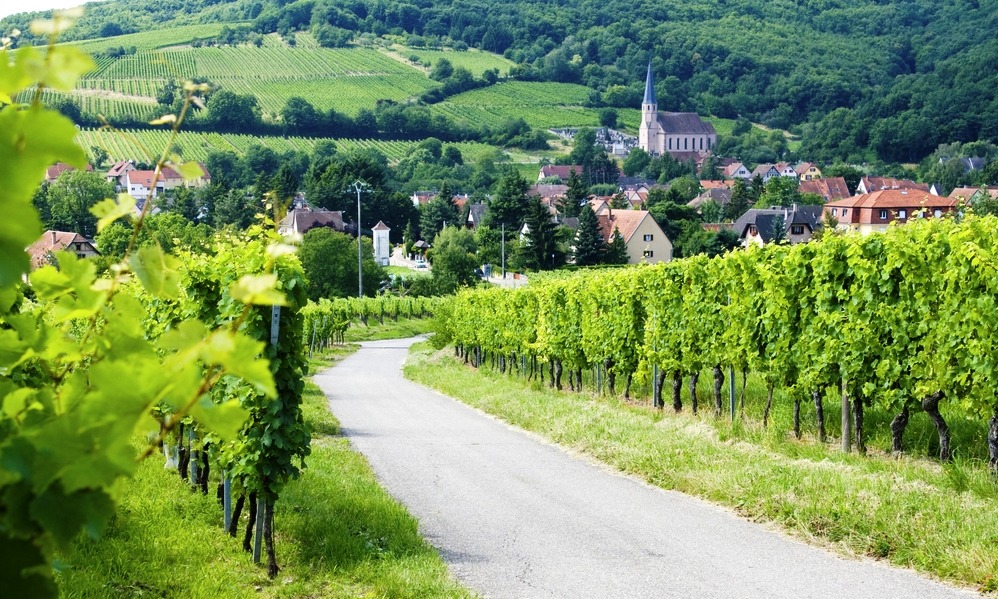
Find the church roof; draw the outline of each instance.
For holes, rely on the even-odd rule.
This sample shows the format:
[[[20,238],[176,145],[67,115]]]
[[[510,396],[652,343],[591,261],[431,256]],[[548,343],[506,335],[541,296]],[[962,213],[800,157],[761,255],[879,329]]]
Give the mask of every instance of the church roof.
[[[658,119],[661,127],[667,134],[694,135],[716,135],[716,131],[710,122],[703,121],[697,113],[663,112],[658,112]]]
[[[646,79],[646,84],[643,104],[657,104],[654,87],[652,67],[651,61],[649,61]]]

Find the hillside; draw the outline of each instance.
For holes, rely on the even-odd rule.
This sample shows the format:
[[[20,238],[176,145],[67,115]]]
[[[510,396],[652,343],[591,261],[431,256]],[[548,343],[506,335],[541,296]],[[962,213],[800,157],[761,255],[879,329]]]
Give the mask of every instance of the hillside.
[[[591,90],[587,107],[637,108],[645,66],[650,58],[656,70],[660,107],[731,118],[740,117],[803,134],[802,152],[812,159],[918,161],[942,142],[998,141],[998,73],[990,67],[998,56],[998,41],[990,34],[998,19],[992,3],[975,0],[890,2],[879,0],[811,0],[767,2],[756,0],[706,0],[693,4],[672,0],[577,0],[570,3],[527,0],[497,4],[476,0],[423,0],[388,4],[380,0],[307,0],[272,2],[187,0],[166,5],[145,0],[130,3],[108,2],[94,5],[73,35],[88,38],[139,31],[166,30],[178,25],[243,27],[239,36],[262,43],[256,54],[239,60],[247,71],[266,64],[266,72],[243,77],[226,63],[230,48],[164,49],[163,54],[183,74],[191,64],[235,89],[258,93],[265,112],[274,112],[290,94],[305,94],[318,106],[331,106],[335,97],[346,113],[376,99],[404,100],[434,87],[414,65],[377,56],[373,48],[354,72],[339,58],[308,58],[311,67],[272,58],[282,40],[269,34],[293,35],[303,47],[318,39],[324,45],[341,46],[352,40],[367,43],[386,35],[413,48],[444,46],[497,52],[516,65],[507,70],[517,79],[584,85]],[[0,22],[0,29],[25,28],[28,16],[16,15]],[[148,75],[126,62],[118,74],[139,79]],[[167,76],[166,67],[148,71],[152,78]],[[427,50],[420,55],[431,63],[441,57]],[[442,112],[456,110],[457,98]]]

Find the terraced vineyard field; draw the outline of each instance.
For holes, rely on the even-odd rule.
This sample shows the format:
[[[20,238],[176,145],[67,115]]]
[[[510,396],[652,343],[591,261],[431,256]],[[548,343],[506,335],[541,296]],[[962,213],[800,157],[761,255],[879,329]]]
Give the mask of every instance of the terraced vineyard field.
[[[204,160],[211,151],[231,151],[241,154],[254,144],[261,144],[279,153],[294,150],[311,153],[315,144],[329,138],[262,136],[193,132],[181,132],[176,145],[185,159]],[[169,132],[165,130],[125,130],[117,132],[101,129],[81,129],[79,133],[80,144],[89,150],[93,146],[103,148],[108,154],[111,161],[124,160],[151,161],[169,141]],[[416,142],[375,140],[333,139],[339,151],[348,151],[355,148],[375,148],[393,162],[402,159]],[[466,161],[474,161],[486,153],[495,151],[493,146],[477,143],[456,143]]]
[[[509,119],[522,117],[534,128],[580,127],[594,127],[599,125],[598,110],[584,107],[592,90],[582,85],[561,83],[512,81],[460,94],[432,107],[452,119],[498,125]],[[618,111],[619,123],[636,131],[640,118],[639,110],[622,109]]]
[[[215,36],[220,29],[219,25],[197,25],[82,42],[77,44],[95,56],[96,68],[85,76],[71,96],[85,112],[104,116],[112,120],[127,115],[144,121],[160,115],[155,104],[156,94],[169,79],[182,80],[203,77],[227,90],[257,96],[265,116],[274,119],[291,96],[301,96],[322,110],[334,109],[354,117],[361,108],[373,108],[380,99],[404,101],[436,86],[422,71],[376,50],[367,48],[320,49],[308,33],[298,33],[294,48],[276,34],[265,36],[261,47],[249,45],[194,48],[189,43],[194,39]],[[119,57],[108,57],[99,53],[118,46],[135,47],[137,52]]]
[[[472,49],[465,51],[443,50],[431,50],[420,48],[414,48],[396,45],[392,48],[397,54],[407,59],[411,56],[417,56],[422,66],[429,66],[436,63],[440,58],[446,58],[455,67],[463,67],[477,77],[481,76],[484,71],[495,68],[499,70],[501,76],[507,75],[514,63],[500,55]]]

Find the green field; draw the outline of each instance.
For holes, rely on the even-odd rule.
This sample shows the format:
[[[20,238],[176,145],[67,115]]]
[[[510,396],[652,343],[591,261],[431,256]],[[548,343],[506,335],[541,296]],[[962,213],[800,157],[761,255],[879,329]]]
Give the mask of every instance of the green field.
[[[260,144],[281,153],[294,150],[311,154],[316,143],[330,138],[289,137],[210,133],[182,131],[179,135],[177,145],[183,158],[203,161],[211,151],[231,151],[241,154],[254,144]],[[138,161],[150,161],[157,158],[169,141],[170,132],[166,130],[130,130],[112,131],[104,129],[81,129],[79,133],[79,143],[89,151],[92,146],[103,148],[108,154],[111,161],[134,159]],[[369,139],[331,139],[340,151],[348,151],[352,149],[376,149],[393,162],[403,158],[416,142],[404,141],[388,141]],[[454,144],[461,152],[465,161],[474,162],[484,154],[496,151],[494,147],[482,143],[461,142]]]
[[[506,76],[515,63],[499,55],[474,49],[463,51],[415,48],[397,45],[391,48],[400,56],[406,59],[415,56],[424,67],[430,67],[442,58],[446,58],[455,68],[463,67],[477,77],[481,76],[484,71],[491,69],[498,69],[500,76]]]
[[[584,107],[592,90],[582,85],[562,83],[511,81],[459,94],[431,108],[455,120],[497,126],[510,119],[523,117],[532,127],[546,129],[564,127],[599,127],[599,110]],[[636,130],[640,120],[640,112],[636,109],[618,109],[618,119],[625,128]]]

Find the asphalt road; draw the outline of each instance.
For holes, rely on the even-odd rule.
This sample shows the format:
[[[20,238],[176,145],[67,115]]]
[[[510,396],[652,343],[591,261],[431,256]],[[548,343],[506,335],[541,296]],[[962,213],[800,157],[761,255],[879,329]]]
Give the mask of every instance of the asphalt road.
[[[457,578],[487,598],[665,598],[884,598],[975,597],[976,593],[946,586],[913,573],[869,560],[848,560],[794,540],[700,500],[651,487],[573,455],[440,394],[403,379],[400,373],[410,341],[369,342],[339,365],[314,377],[354,447],[366,456],[384,487],[419,519],[421,532],[440,552]]]

